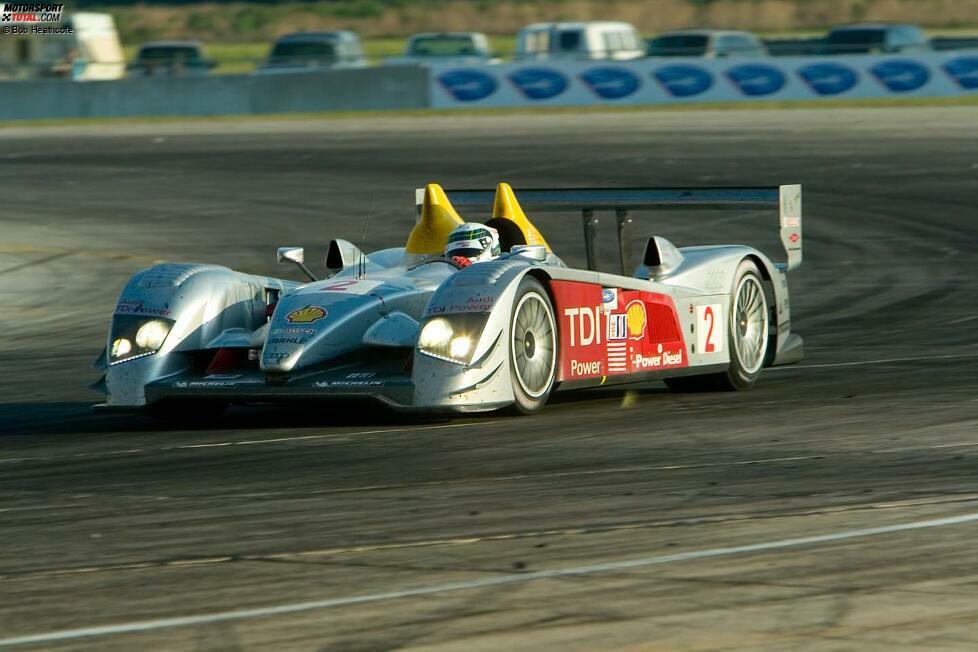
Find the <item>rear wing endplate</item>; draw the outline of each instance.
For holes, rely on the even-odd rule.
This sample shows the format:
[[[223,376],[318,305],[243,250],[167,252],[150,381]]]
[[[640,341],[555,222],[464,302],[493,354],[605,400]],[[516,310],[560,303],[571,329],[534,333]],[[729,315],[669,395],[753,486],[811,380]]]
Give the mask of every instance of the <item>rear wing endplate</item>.
[[[801,185],[794,184],[774,187],[706,188],[605,188],[583,189],[523,189],[515,192],[518,201],[526,213],[580,211],[582,215],[588,268],[596,271],[598,266],[596,240],[598,220],[596,212],[615,212],[617,224],[621,270],[621,274],[631,274],[629,255],[631,212],[658,209],[752,209],[777,208],[779,213],[780,239],[786,253],[786,261],[778,265],[784,271],[795,269],[802,263],[802,214]],[[445,190],[449,200],[463,216],[468,211],[491,212],[495,194],[494,190]],[[416,204],[420,212],[424,190],[420,189],[416,191]]]

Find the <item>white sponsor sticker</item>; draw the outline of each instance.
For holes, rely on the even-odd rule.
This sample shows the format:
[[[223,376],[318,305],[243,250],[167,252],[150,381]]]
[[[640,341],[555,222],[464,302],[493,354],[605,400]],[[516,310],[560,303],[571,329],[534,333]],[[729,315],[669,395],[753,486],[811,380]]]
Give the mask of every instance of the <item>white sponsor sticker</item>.
[[[700,305],[696,307],[697,319],[697,353],[715,353],[722,352],[723,348],[725,330],[721,304],[712,304],[710,305]]]
[[[347,279],[332,282],[318,289],[319,292],[338,293],[353,295],[363,295],[369,293],[378,286],[382,285],[382,281],[363,279]]]

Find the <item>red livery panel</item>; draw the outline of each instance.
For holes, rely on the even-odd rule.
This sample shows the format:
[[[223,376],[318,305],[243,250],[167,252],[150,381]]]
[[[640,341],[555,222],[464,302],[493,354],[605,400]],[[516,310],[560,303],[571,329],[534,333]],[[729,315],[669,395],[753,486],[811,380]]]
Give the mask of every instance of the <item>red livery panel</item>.
[[[559,380],[599,378],[684,367],[688,365],[686,349],[672,297],[659,293],[603,287],[595,284],[571,281],[551,281],[560,336],[560,359]]]

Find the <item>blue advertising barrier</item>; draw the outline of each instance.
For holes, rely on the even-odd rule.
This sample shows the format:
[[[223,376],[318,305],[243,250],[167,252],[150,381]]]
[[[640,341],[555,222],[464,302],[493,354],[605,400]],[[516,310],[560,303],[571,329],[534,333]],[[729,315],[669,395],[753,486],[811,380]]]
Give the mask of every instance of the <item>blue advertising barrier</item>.
[[[475,66],[432,66],[429,72],[429,96],[432,108],[529,106],[538,105],[563,106],[606,104],[654,104],[772,100],[801,100],[823,98],[861,98],[954,96],[978,92],[978,51],[925,53],[917,55],[892,55],[764,58],[760,59],[642,59],[622,62],[546,61]]]

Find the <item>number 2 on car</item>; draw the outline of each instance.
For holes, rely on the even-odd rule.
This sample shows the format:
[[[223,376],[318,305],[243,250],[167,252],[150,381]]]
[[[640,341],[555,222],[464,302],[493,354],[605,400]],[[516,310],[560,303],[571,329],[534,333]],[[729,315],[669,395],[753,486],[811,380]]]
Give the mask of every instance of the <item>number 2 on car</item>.
[[[721,304],[712,304],[710,305],[700,305],[696,307],[697,319],[696,331],[697,335],[697,353],[717,353],[723,351],[724,335],[724,323]]]

